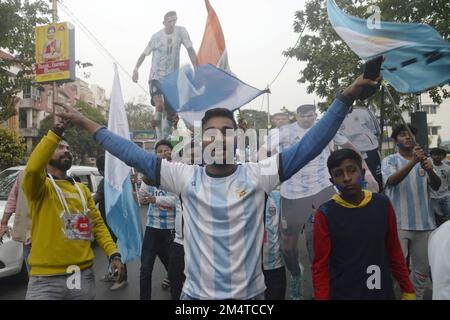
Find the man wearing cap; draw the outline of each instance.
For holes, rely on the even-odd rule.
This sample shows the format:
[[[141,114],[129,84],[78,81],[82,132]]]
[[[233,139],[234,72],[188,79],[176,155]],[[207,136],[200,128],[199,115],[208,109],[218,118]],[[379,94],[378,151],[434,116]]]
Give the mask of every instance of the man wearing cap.
[[[151,39],[136,63],[136,66],[133,72],[133,81],[137,82],[139,78],[138,69],[148,55],[153,54],[149,82],[149,87],[151,99],[151,104],[155,107],[156,111],[151,126],[156,127],[158,140],[167,139],[171,132],[172,112],[160,89],[160,85],[159,80],[174,71],[179,69],[180,52],[181,44],[186,48],[193,66],[197,66],[196,59],[196,54],[188,33],[184,27],[180,26],[175,26],[177,19],[177,15],[175,11],[170,11],[165,14],[163,23],[164,28],[152,35]]]

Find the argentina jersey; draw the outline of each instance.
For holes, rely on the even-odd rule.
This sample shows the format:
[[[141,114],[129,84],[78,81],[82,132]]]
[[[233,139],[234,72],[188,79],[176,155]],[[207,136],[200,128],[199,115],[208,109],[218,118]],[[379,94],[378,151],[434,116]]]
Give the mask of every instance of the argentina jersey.
[[[414,231],[431,230],[436,228],[435,217],[430,213],[429,206],[428,180],[426,172],[421,167],[420,163],[417,163],[405,178],[397,186],[386,186],[386,195],[390,198],[396,214],[398,229],[403,230],[410,230]],[[398,171],[409,163],[409,160],[405,159],[398,152],[383,159],[382,166],[383,183],[385,184],[390,176]]]
[[[297,199],[311,196],[318,193],[324,189],[332,185],[328,178],[330,178],[326,164],[326,162],[330,154],[330,150],[327,146],[317,157],[312,160],[288,180],[282,183],[280,191],[283,198],[290,199]],[[283,150],[301,140],[310,129],[311,128],[305,129],[300,127],[297,122],[281,127],[280,134],[280,140],[281,146],[280,150]],[[338,141],[347,140],[339,133],[337,133],[334,139]]]
[[[279,184],[277,157],[273,157],[257,163],[247,163],[237,166],[233,173],[224,177],[211,176],[207,174],[204,167],[161,161],[161,187],[181,195],[183,206],[185,265],[186,280],[182,292],[195,299],[250,299],[264,292],[266,288],[262,271],[262,249],[264,230],[263,222],[265,202],[265,196]],[[274,168],[273,172],[264,172],[264,163]]]
[[[140,190],[140,195],[147,195],[156,197],[156,202],[153,204],[149,204],[148,215],[148,219],[147,226],[158,229],[174,229],[175,227],[176,204],[178,199],[178,197],[171,193],[157,188],[152,186],[148,186],[143,181]]]
[[[263,246],[263,266],[264,270],[272,270],[284,266],[281,248],[281,231],[280,227],[281,211],[281,196],[279,190],[274,190],[269,195],[266,202],[265,221],[265,230]]]

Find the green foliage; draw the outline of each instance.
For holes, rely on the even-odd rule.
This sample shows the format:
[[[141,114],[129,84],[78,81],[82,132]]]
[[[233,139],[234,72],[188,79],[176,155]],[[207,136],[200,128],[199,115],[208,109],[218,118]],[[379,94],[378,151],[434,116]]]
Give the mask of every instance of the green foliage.
[[[65,137],[70,145],[74,155],[75,163],[82,163],[84,158],[88,155],[94,157],[101,152],[98,145],[93,138],[92,135],[76,127],[71,127],[65,131]],[[74,105],[80,112],[88,118],[102,125],[106,125],[107,121],[98,109],[92,107],[86,103],[79,101]],[[40,137],[44,136],[53,126],[53,118],[51,114],[41,121],[41,126],[39,132]]]
[[[18,165],[24,157],[26,149],[26,145],[23,140],[23,138],[18,135],[13,131],[9,129],[0,127],[0,171],[6,168],[11,166]]]
[[[298,83],[307,83],[307,93],[313,93],[326,100],[318,105],[323,110],[332,100],[339,89],[350,84],[362,71],[362,62],[339,37],[329,22],[326,7],[326,0],[307,0],[304,10],[296,12],[294,24],[294,31],[299,33],[306,23],[308,32],[304,34],[298,46],[286,50],[285,55],[308,63],[302,73]],[[338,6],[351,15],[363,18],[367,18],[371,15],[366,13],[368,5],[373,4],[379,6],[381,10],[381,20],[388,21],[427,23],[434,27],[446,40],[450,39],[450,2],[446,0],[418,0],[414,1],[394,0],[353,1],[343,0],[335,0]],[[400,95],[391,89],[393,96],[400,104],[404,111],[414,105],[415,97],[411,95]],[[435,88],[429,92],[435,103],[441,103],[443,99],[450,97],[450,93],[443,88]],[[366,102],[382,109],[383,105],[379,94]],[[385,113],[388,118],[392,117],[391,108],[386,108]]]
[[[267,121],[267,112],[263,111],[259,111],[250,109],[245,109],[247,110],[241,110],[239,114],[239,121],[241,118],[246,120],[248,124],[248,127],[251,128],[258,130],[259,129],[267,129],[268,122]]]
[[[135,104],[131,102],[125,103],[125,105],[129,126],[130,131],[143,130],[153,130],[151,125],[152,115],[152,111],[150,106],[142,104]]]
[[[15,106],[16,100],[14,96],[22,90],[23,86],[30,85],[33,73],[33,65],[35,61],[35,43],[34,26],[50,23],[50,11],[47,1],[39,1],[5,0],[0,2],[0,48],[4,49],[14,57],[12,60],[5,59],[0,61],[0,121],[4,121],[15,113]],[[17,76],[13,76],[10,72],[10,67],[18,64],[21,68]]]

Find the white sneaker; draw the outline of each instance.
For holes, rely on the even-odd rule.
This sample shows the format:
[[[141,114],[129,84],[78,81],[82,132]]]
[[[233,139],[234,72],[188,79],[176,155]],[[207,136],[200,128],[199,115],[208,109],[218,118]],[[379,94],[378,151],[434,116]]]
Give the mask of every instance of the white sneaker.
[[[116,282],[111,286],[110,290],[114,291],[119,289],[127,285],[128,283],[127,281],[123,281],[119,283],[117,282]]]

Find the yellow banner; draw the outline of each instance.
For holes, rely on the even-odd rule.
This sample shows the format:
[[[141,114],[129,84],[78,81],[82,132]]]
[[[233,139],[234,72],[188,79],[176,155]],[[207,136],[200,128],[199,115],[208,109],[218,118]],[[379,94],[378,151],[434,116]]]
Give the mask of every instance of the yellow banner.
[[[69,22],[64,22],[35,27],[36,61],[35,70],[37,82],[68,81],[75,79],[74,34],[74,28]]]

